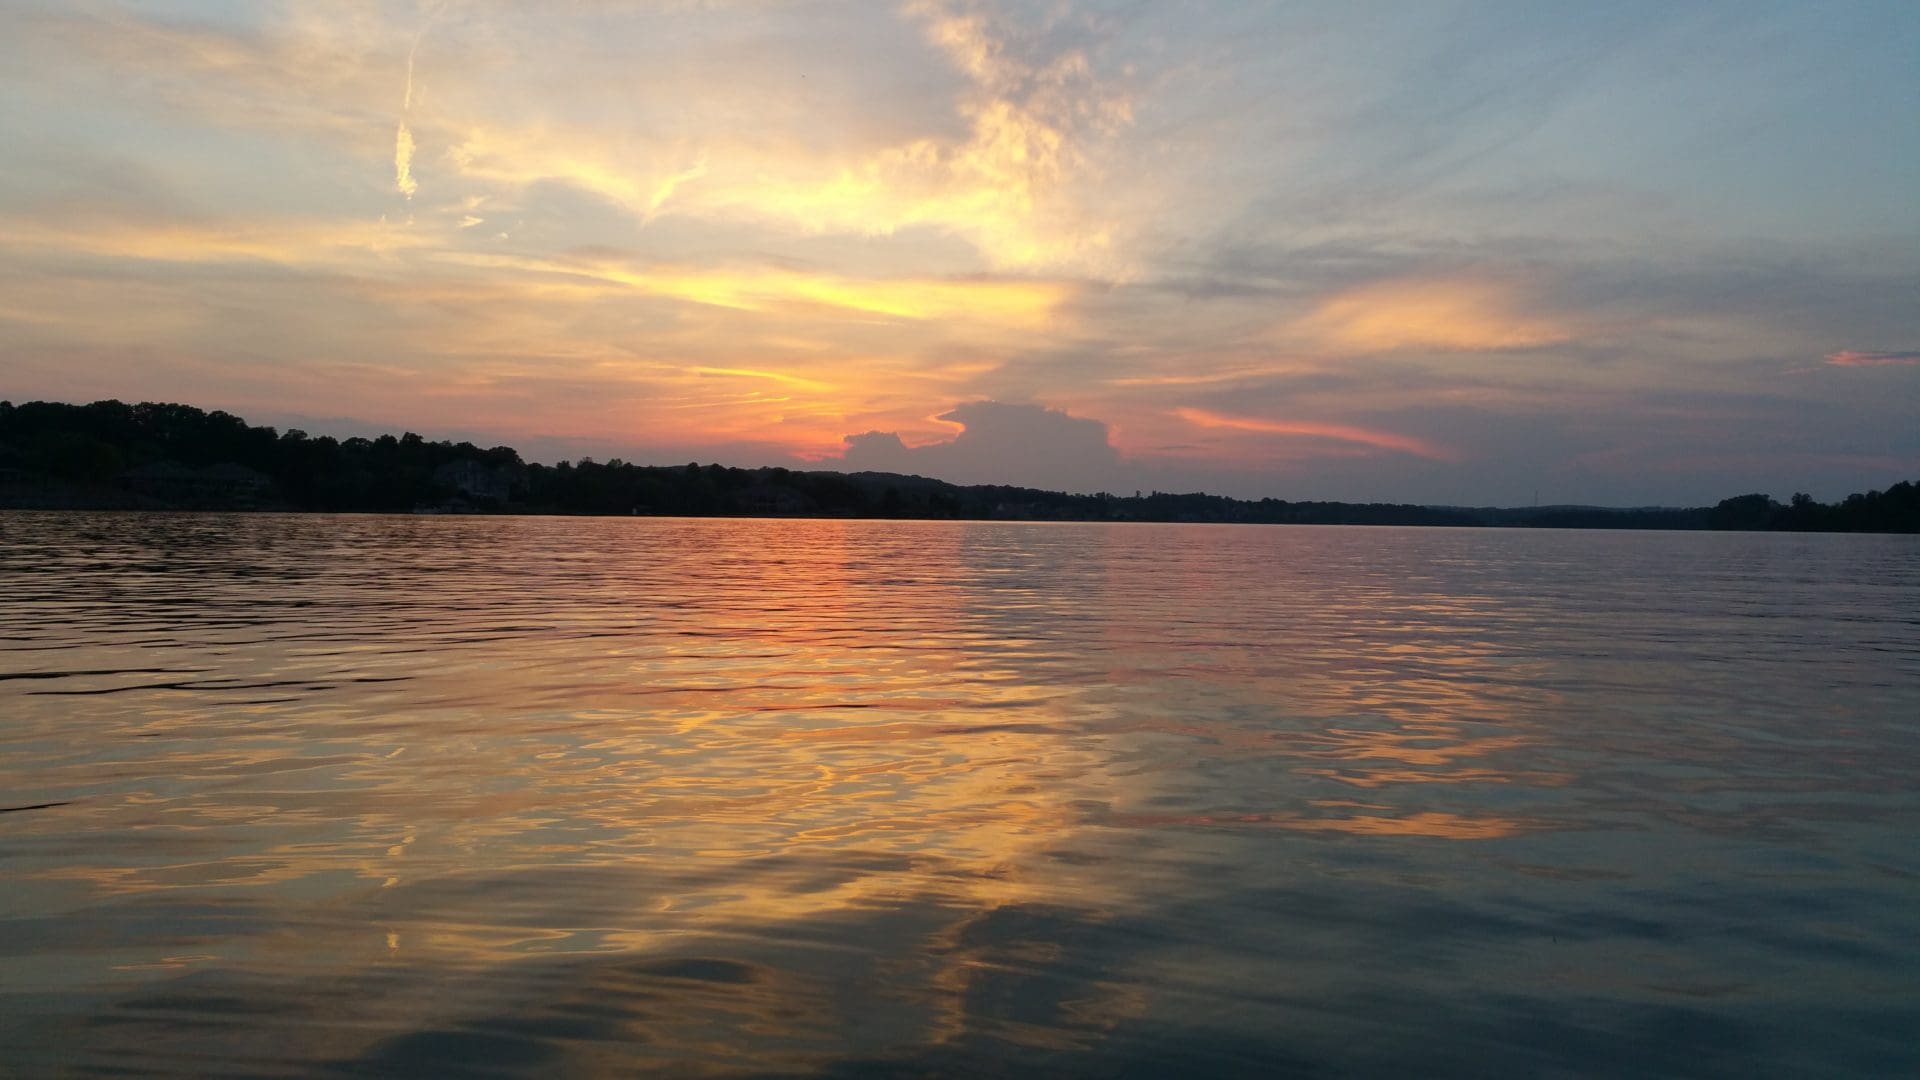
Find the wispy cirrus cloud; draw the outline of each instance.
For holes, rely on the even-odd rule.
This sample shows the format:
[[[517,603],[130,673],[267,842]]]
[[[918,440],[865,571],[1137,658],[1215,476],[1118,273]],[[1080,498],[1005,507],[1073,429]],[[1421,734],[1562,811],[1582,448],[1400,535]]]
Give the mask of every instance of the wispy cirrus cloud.
[[[1413,436],[1343,424],[1304,420],[1272,420],[1223,414],[1200,409],[1182,407],[1174,410],[1174,415],[1198,427],[1250,432],[1260,434],[1330,441],[1404,453],[1436,461],[1456,461],[1460,455],[1453,449]]]
[[[432,237],[385,221],[338,221],[307,219],[201,220],[174,218],[130,219],[106,216],[82,220],[50,221],[0,214],[0,242],[16,250],[114,258],[160,263],[214,263],[237,260],[257,260],[310,268],[329,267],[369,259],[386,259],[402,253],[422,251],[435,245]]]
[[[1332,349],[1362,353],[1420,350],[1443,352],[1496,351],[1539,347],[1566,341],[1574,335],[1571,328],[1558,321],[1526,311],[1516,288],[1497,281],[1463,277],[1385,281],[1343,290],[1320,303],[1310,314],[1289,324],[1282,333]]]
[[[1826,365],[1839,367],[1887,367],[1920,365],[1920,350],[1878,351],[1842,350],[1828,354],[1823,358]]]
[[[634,265],[621,259],[574,257],[555,259],[485,253],[443,253],[441,262],[573,280],[716,307],[751,312],[803,308],[849,312],[871,317],[921,322],[965,319],[981,325],[1034,329],[1047,325],[1074,290],[1071,283],[1046,279],[970,277],[941,278],[929,276],[881,278],[861,277],[776,266],[710,266]]]

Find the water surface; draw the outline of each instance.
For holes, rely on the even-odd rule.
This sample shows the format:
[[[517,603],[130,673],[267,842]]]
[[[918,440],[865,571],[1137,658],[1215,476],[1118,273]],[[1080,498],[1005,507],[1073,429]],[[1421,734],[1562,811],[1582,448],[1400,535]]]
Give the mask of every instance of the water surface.
[[[1920,542],[1908,537],[1122,525],[7,513],[0,517],[0,1065],[24,1074],[657,1073],[677,1075],[1166,1075],[1914,1073],[1920,1056]]]

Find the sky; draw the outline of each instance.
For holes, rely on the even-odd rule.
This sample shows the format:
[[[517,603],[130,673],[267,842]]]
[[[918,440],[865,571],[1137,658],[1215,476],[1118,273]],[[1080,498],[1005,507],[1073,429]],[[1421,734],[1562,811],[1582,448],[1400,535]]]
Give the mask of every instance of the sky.
[[[1750,491],[1834,498],[1920,476],[1920,3],[1895,2],[1325,3],[830,2],[7,0],[0,4],[0,398],[180,401],[318,435],[402,431],[516,446],[528,457],[884,470],[1048,488],[1473,504],[1695,505]]]

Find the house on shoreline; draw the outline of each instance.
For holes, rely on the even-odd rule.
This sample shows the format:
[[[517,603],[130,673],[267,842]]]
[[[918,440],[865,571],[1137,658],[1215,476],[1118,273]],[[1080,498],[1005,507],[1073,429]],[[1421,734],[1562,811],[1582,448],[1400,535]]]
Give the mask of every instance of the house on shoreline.
[[[490,465],[472,458],[460,458],[440,465],[432,474],[433,484],[452,493],[443,502],[418,504],[414,508],[414,513],[471,513],[489,509],[496,510],[506,506],[515,492],[525,488],[525,470],[517,465]]]
[[[162,460],[137,466],[122,473],[119,478],[120,487],[135,495],[168,506],[187,508],[255,509],[270,501],[274,491],[272,478],[255,469],[234,462],[224,462],[200,468],[191,468],[172,461]]]

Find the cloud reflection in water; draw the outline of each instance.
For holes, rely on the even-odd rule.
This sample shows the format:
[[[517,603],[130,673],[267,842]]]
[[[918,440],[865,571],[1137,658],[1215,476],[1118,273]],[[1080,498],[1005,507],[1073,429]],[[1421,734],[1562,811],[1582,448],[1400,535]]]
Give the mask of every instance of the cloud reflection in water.
[[[835,522],[12,515],[0,535],[0,565],[15,590],[0,630],[6,661],[3,778],[11,805],[57,804],[0,819],[9,884],[0,935],[12,982],[0,1038],[36,1067],[256,1072],[279,1069],[892,1074],[1034,1069],[1103,1075],[1341,1069],[1737,1068],[1757,1057],[1874,1067],[1909,1058],[1891,1001],[1912,1000],[1914,861],[1894,839],[1914,824],[1911,682],[1887,682],[1886,665],[1920,665],[1910,611],[1920,580],[1912,549],[1888,539]],[[1835,569],[1809,582],[1809,553]],[[1748,567],[1723,576],[1731,544]]]

